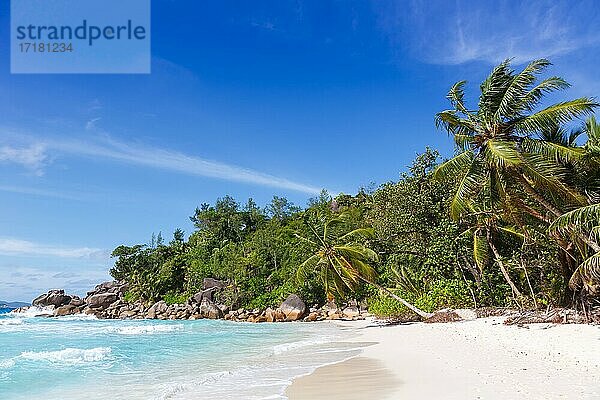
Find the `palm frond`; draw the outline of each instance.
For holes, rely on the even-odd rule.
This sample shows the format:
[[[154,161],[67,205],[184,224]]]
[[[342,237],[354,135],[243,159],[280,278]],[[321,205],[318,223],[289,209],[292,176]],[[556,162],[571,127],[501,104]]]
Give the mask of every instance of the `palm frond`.
[[[312,244],[312,245],[317,246],[317,243],[310,239],[304,237],[296,233],[294,233],[294,236],[298,239],[307,243]]]
[[[582,205],[586,203],[586,198],[574,188],[564,183],[562,179],[566,172],[563,167],[547,159],[546,157],[534,154],[526,154],[522,154],[526,160],[521,166],[523,173],[533,181],[534,185],[540,189],[557,195],[571,204],[577,204]]]
[[[476,231],[473,237],[473,256],[477,266],[482,272],[489,261],[489,247],[486,236],[480,231]]]
[[[585,153],[584,149],[576,147],[569,147],[558,143],[554,143],[549,141],[529,138],[524,138],[521,143],[522,149],[529,153],[544,155],[558,164],[565,163],[576,163],[584,157]]]
[[[574,119],[586,116],[592,114],[594,110],[599,104],[593,99],[585,97],[569,101],[563,102],[555,104],[528,116],[524,117],[516,122],[514,126],[516,130],[523,134],[530,134],[536,132],[538,133],[550,129],[557,124],[565,124]]]
[[[342,245],[334,246],[335,251],[340,254],[351,260],[365,260],[375,262],[379,260],[377,253],[370,249],[364,246],[351,244]]]
[[[464,104],[464,86],[466,83],[465,79],[464,81],[459,81],[454,84],[451,88],[447,95],[447,97],[450,101],[452,105],[457,110],[465,114],[468,114],[468,111]]]
[[[436,167],[433,174],[434,179],[439,181],[452,180],[461,175],[465,173],[471,165],[475,156],[472,151],[466,151],[444,162]]]
[[[588,137],[586,145],[597,147],[600,147],[600,123],[597,122],[595,116],[591,116],[585,121],[584,128],[585,133]]]
[[[578,227],[585,229],[585,228],[590,229],[595,226],[600,224],[600,203],[581,207],[566,213],[559,217],[550,225],[549,230],[551,232],[559,232],[563,233],[574,229]]]
[[[523,233],[519,232],[517,228],[509,226],[499,226],[498,229],[509,234],[517,237],[521,239],[525,239],[525,235]]]
[[[358,277],[359,276],[368,281],[374,281],[376,278],[377,274],[374,268],[369,264],[360,260],[354,260],[353,265],[356,269],[358,273]]]
[[[454,134],[453,137],[456,146],[461,152],[465,152],[470,150],[477,145],[472,134],[467,135],[461,134]]]
[[[344,241],[351,238],[356,236],[360,236],[364,238],[372,238],[374,235],[374,229],[372,228],[359,228],[354,230],[353,230],[339,237],[339,241]]]
[[[589,257],[580,264],[573,274],[568,284],[574,289],[578,289],[582,287],[594,286],[600,284],[600,252],[598,252]]]
[[[313,255],[306,260],[297,268],[296,275],[296,281],[302,284],[306,279],[310,270],[314,269],[321,259],[318,255]]]
[[[522,160],[514,142],[505,141],[503,140],[491,139],[487,141],[484,155],[493,164],[500,168],[504,168],[508,166],[516,166],[521,164]]]
[[[446,110],[440,112],[436,114],[435,119],[435,124],[437,129],[442,129],[442,128],[451,134],[467,135],[472,134],[476,131],[476,127],[470,120],[466,119],[460,117],[457,110]]]
[[[470,203],[475,196],[478,194],[485,184],[486,178],[486,174],[480,164],[475,158],[469,168],[460,179],[450,205],[450,216],[456,220],[464,213],[468,211]]]
[[[488,123],[491,123],[495,114],[499,107],[503,97],[507,90],[513,77],[513,72],[510,68],[510,59],[507,59],[494,68],[490,74],[481,85],[481,93],[478,105],[479,109],[478,114],[480,118]]]
[[[495,113],[493,119],[500,122],[504,119],[511,119],[519,115],[523,110],[523,98],[527,95],[528,91],[535,81],[537,75],[551,64],[547,59],[539,59],[531,62],[519,73],[511,79],[509,86],[504,93]]]
[[[534,110],[543,96],[554,91],[566,89],[566,88],[570,87],[569,83],[557,76],[553,76],[545,79],[535,86],[529,90],[527,94],[523,97],[520,108],[523,110],[530,111]]]

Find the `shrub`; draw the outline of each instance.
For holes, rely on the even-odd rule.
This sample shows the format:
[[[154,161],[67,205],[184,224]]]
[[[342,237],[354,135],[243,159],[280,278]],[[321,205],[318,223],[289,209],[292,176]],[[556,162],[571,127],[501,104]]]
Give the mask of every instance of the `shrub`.
[[[165,294],[162,299],[169,305],[174,304],[181,304],[185,303],[188,299],[189,297],[188,295],[184,293],[176,294],[172,292],[168,292],[170,293]]]

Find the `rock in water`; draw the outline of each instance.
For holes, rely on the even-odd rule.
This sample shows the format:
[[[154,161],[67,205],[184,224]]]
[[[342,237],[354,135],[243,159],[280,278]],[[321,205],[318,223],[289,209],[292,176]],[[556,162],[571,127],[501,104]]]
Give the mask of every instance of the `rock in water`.
[[[306,306],[304,302],[295,294],[290,294],[286,299],[279,308],[285,316],[287,321],[295,321],[301,319],[304,315],[306,311]]]
[[[63,289],[59,290],[51,290],[47,293],[39,296],[32,301],[32,305],[37,306],[44,307],[49,306],[53,306],[57,308],[70,302],[73,296],[66,295]]]
[[[79,308],[76,306],[69,304],[65,305],[58,308],[54,311],[54,316],[64,316],[74,314],[79,312]]]
[[[73,296],[69,304],[77,307],[84,305],[84,302],[81,298],[77,296]]]
[[[200,313],[204,318],[215,319],[219,319],[223,317],[223,314],[220,308],[211,301],[205,298],[202,301],[199,308]]]

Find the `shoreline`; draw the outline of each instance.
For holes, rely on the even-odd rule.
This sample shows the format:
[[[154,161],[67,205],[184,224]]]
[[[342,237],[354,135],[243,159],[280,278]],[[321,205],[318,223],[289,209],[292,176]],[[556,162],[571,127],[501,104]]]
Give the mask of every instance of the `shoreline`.
[[[285,391],[290,400],[323,399],[336,400],[362,398],[367,394],[372,400],[437,398],[450,399],[505,399],[509,398],[558,399],[568,398],[591,399],[600,398],[600,326],[588,325],[535,324],[523,327],[503,325],[503,318],[491,317],[470,321],[436,324],[415,323],[385,326],[364,325],[355,327],[357,335],[348,341],[355,342],[376,342],[371,346],[364,347],[359,355],[337,363],[317,368],[312,374],[296,378]]]

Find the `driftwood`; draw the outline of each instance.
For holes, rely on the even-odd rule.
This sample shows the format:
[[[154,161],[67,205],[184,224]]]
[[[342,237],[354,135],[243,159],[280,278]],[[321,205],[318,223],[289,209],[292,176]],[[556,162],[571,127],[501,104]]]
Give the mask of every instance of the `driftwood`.
[[[600,324],[600,308],[591,309],[586,313],[572,309],[560,308],[556,308],[543,311],[524,311],[520,312],[516,315],[508,317],[503,324],[510,325],[520,325],[538,323],[573,324],[587,324],[591,323]]]

